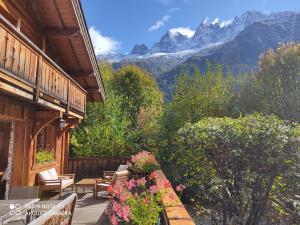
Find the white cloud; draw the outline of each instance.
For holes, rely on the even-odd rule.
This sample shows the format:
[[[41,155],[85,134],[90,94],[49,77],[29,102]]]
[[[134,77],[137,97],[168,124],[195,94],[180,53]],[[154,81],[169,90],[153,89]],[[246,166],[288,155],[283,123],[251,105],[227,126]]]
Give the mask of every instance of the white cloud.
[[[157,21],[156,22],[156,23],[149,27],[148,31],[154,31],[165,25],[166,22],[169,21],[169,20],[171,16],[169,15],[165,15],[164,17]]]
[[[120,47],[120,43],[112,38],[110,37],[103,36],[100,31],[99,31],[93,26],[92,25],[89,29],[89,33],[92,41],[95,52],[98,56],[100,54],[104,54],[115,53]]]
[[[177,7],[173,7],[175,8],[172,8],[168,11],[171,13],[176,12],[174,11],[178,11],[181,10]]]
[[[229,25],[233,22],[233,19],[229,19],[231,20],[223,21],[221,22],[220,27],[225,27]]]
[[[194,35],[195,31],[191,29],[188,27],[176,27],[178,28],[174,28],[170,29],[171,34],[174,34],[179,33],[186,36],[190,38],[191,37]]]
[[[219,22],[219,18],[215,18],[212,23],[214,25],[218,23]]]

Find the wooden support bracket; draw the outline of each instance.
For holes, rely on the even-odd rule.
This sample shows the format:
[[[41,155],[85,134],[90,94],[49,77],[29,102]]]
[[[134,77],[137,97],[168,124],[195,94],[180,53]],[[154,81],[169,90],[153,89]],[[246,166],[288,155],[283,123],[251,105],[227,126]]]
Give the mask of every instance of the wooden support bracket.
[[[58,111],[39,111],[35,113],[35,117],[36,121],[35,127],[33,131],[32,138],[33,141],[41,131],[48,125],[55,120],[62,117],[62,112]]]
[[[64,133],[73,127],[77,126],[80,122],[80,119],[78,118],[68,118],[66,121],[66,126],[60,131],[59,136],[63,135]]]

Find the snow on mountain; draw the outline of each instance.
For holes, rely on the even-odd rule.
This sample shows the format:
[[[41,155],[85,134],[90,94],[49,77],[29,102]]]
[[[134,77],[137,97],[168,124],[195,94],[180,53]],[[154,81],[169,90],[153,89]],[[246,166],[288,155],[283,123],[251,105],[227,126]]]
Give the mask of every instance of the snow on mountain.
[[[225,21],[221,21],[217,18],[211,21],[207,18],[202,21],[196,29],[195,31],[189,28],[179,27],[171,29],[164,34],[159,41],[154,44],[150,49],[145,44],[135,45],[130,54],[116,54],[101,56],[98,57],[101,59],[105,59],[114,62],[137,58],[155,57],[159,53],[163,53],[158,55],[163,56],[170,54],[171,57],[183,57],[207,48],[229,42],[236,38],[244,29],[255,22],[272,23],[282,23],[286,20],[289,20],[296,12],[286,11],[276,13],[266,14],[256,11],[247,11],[239,16],[237,16],[232,19]],[[185,54],[186,50],[192,50],[193,53]]]

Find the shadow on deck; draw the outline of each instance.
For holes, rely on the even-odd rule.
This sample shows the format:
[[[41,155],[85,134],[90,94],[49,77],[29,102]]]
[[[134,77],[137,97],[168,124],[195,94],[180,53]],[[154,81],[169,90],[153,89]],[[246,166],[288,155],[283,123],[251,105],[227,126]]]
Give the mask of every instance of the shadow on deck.
[[[80,190],[78,194],[78,199],[76,205],[72,222],[72,225],[110,225],[110,223],[106,216],[104,212],[109,203],[109,199],[105,198],[101,198],[95,199],[91,190],[83,194]],[[64,193],[63,197],[59,198],[58,194],[49,192],[45,193],[42,198],[40,202],[42,204],[56,204],[63,199],[67,198],[73,192],[68,189]]]

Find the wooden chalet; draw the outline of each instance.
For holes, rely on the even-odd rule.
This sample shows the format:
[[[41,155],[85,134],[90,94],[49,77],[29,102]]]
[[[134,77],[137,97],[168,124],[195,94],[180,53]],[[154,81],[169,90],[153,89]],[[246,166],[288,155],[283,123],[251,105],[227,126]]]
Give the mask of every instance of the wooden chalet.
[[[85,115],[86,102],[104,101],[105,93],[102,80],[84,17],[82,8],[79,0],[0,0],[0,177],[7,182],[1,182],[0,195],[6,193],[11,186],[30,186],[36,183],[36,173],[45,169],[55,167],[58,173],[63,173],[68,159],[69,137],[69,130],[77,125]],[[37,154],[41,151],[52,152],[53,158],[51,162],[38,163]]]

